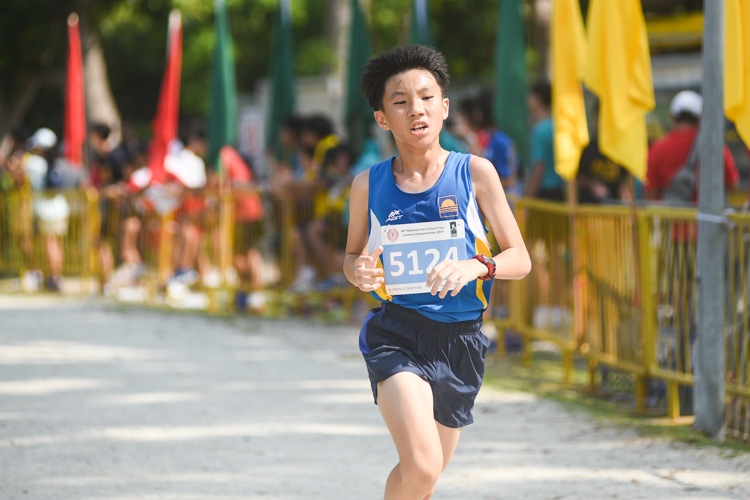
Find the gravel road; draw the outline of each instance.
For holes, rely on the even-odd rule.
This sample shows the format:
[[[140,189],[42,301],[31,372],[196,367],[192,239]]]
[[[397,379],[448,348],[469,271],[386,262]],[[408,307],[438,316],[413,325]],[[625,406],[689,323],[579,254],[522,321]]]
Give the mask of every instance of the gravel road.
[[[0,295],[0,497],[4,499],[176,499],[290,499],[361,500],[382,498],[383,481],[396,460],[395,450],[371,398],[365,367],[357,349],[358,327],[293,320],[262,320],[251,318],[218,318],[118,306],[107,302]],[[750,454],[733,456],[725,451],[641,438],[630,429],[605,426],[580,413],[571,413],[556,404],[527,394],[496,391],[483,388],[475,412],[475,424],[465,429],[455,457],[439,484],[435,499],[750,499]]]

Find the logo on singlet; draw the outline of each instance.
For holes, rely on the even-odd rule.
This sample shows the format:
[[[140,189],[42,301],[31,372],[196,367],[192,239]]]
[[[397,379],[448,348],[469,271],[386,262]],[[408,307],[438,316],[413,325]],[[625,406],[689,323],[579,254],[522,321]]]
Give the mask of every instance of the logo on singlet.
[[[457,217],[459,213],[456,195],[449,195],[438,198],[438,202],[440,217],[443,218]]]
[[[392,228],[387,231],[387,237],[390,242],[394,242],[398,239],[399,235],[399,234],[398,230]]]
[[[388,217],[385,222],[386,223],[398,220],[402,218],[403,216],[400,209],[396,209],[396,210],[391,211]]]

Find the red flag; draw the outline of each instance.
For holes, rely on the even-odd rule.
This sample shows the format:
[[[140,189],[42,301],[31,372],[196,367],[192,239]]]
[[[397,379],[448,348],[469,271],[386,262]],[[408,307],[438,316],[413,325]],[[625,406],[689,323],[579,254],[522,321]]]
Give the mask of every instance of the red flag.
[[[149,164],[152,174],[152,183],[157,184],[162,183],[165,178],[164,160],[168,151],[169,144],[176,138],[178,122],[182,55],[182,26],[181,17],[178,11],[174,10],[170,15],[169,24],[169,33],[166,68],[162,82],[156,116],[151,123],[152,135],[152,140],[149,152]]]
[[[86,139],[86,127],[84,93],[82,53],[77,13],[71,13],[68,18],[68,50],[67,71],[65,105],[63,154],[74,168],[79,168],[82,164],[82,156],[83,144]]]

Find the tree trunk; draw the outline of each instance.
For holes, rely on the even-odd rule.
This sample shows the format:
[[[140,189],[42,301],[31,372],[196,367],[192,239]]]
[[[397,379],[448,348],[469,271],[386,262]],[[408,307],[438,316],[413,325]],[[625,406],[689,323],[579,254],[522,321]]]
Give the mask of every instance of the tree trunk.
[[[550,31],[552,0],[534,0],[532,4],[530,38],[530,43],[538,56],[531,70],[532,77],[538,79],[544,79],[549,80],[551,71],[550,52]]]
[[[99,36],[91,33],[83,44],[85,98],[89,124],[96,123],[103,123],[109,126],[112,131],[108,141],[113,145],[119,143],[121,136],[121,118],[110,88],[105,61]]]
[[[338,83],[338,90],[339,98],[335,101],[339,103],[338,109],[334,111],[333,119],[338,130],[342,130],[343,125],[344,101],[343,89],[346,89],[346,80],[348,61],[348,51],[350,34],[349,29],[351,17],[350,0],[328,0],[328,10],[331,14],[328,19],[326,29],[326,34],[330,44],[335,48],[335,61],[337,61],[336,67],[332,68],[330,73],[335,75],[336,80]]]

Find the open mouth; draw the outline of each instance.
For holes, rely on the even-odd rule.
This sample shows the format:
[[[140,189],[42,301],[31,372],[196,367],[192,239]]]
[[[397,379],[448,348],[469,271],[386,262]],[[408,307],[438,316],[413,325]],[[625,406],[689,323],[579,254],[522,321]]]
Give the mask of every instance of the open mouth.
[[[423,124],[419,124],[414,126],[409,130],[414,131],[420,131],[425,130],[428,128],[427,125]]]

